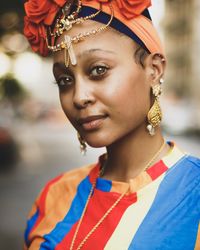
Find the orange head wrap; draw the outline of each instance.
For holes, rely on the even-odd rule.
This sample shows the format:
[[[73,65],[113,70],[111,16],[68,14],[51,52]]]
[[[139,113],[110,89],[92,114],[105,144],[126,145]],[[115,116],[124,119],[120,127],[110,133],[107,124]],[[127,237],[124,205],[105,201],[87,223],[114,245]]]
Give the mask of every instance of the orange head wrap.
[[[111,14],[110,3],[112,6],[114,17],[110,25],[112,27],[125,34],[130,37],[151,53],[164,53],[158,34],[153,25],[147,8],[151,6],[151,0],[81,0],[82,8],[79,16],[85,16],[89,14],[94,13],[101,7],[101,13],[94,18],[95,21],[107,23]],[[53,26],[55,23],[55,19],[64,5],[71,0],[30,0],[25,3],[25,10],[27,15],[24,20],[25,21],[24,32],[30,43],[33,50],[44,56],[48,55],[48,50],[46,42],[47,34],[47,28]]]

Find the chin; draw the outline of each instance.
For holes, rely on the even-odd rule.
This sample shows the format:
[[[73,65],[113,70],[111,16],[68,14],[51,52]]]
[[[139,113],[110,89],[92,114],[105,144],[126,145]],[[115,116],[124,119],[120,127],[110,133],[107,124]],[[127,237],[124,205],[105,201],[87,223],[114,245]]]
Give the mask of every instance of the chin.
[[[104,133],[93,133],[89,134],[85,134],[83,137],[87,144],[92,147],[94,148],[98,148],[105,147],[112,143],[111,140],[111,138]]]
[[[118,138],[117,138],[118,136],[110,132],[108,133],[101,133],[89,134],[84,136],[84,139],[88,145],[94,148],[96,148],[107,147],[115,142]]]
[[[91,147],[95,148],[99,148],[108,146],[106,142],[96,140],[95,142],[91,141],[87,141],[86,139],[86,143]]]

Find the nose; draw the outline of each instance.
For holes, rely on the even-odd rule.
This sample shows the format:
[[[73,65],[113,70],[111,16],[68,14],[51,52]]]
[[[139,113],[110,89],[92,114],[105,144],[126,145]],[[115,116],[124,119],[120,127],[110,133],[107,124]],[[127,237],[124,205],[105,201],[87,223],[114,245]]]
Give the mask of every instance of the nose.
[[[95,98],[93,93],[93,89],[91,85],[85,81],[83,80],[81,81],[77,81],[74,90],[73,100],[74,106],[78,109],[83,109],[87,107],[89,105],[93,105],[91,104],[95,103]]]

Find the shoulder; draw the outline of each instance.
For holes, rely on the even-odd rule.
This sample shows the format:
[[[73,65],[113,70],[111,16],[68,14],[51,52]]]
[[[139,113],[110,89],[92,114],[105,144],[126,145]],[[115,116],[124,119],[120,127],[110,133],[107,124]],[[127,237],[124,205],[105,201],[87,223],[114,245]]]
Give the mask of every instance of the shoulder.
[[[184,177],[184,180],[192,181],[197,178],[198,180],[200,177],[200,158],[193,156],[185,151],[185,150],[176,145],[176,143],[172,142],[167,142],[172,146],[170,152],[164,159],[164,163],[169,167],[169,171],[167,172],[171,173],[171,176],[178,176],[183,179]]]
[[[193,168],[195,170],[199,172],[200,172],[200,158],[198,158],[194,156],[190,155],[186,155],[185,160],[185,161],[188,165],[189,166]]]
[[[68,171],[54,178],[47,183],[47,186],[50,183],[58,184],[59,183],[73,184],[75,182],[79,181],[87,176],[90,172],[93,167],[95,167],[96,164],[92,164],[88,165],[78,168]]]
[[[173,179],[175,186],[179,189],[182,194],[185,193],[198,197],[200,196],[200,159],[191,155],[186,155],[183,157],[172,167],[171,176],[170,178]]]
[[[42,190],[39,196],[38,202],[40,203],[41,198],[43,200],[50,192],[54,197],[63,193],[61,192],[67,193],[69,194],[72,190],[76,189],[76,188],[83,179],[87,177],[90,172],[95,166],[97,164],[89,164],[91,165],[82,166],[84,167],[74,169],[64,173],[48,181]]]
[[[197,190],[200,195],[200,159],[191,155],[186,155],[182,163],[184,170],[185,174],[184,175],[185,179],[189,180],[187,181],[194,185],[193,188]]]
[[[194,156],[190,155],[186,155],[181,162],[181,165],[183,165],[187,171],[187,172],[191,172],[193,176],[195,176],[199,178],[200,178],[200,158],[198,158]]]
[[[172,168],[172,173],[175,174],[175,173],[181,175],[182,179],[184,177],[186,177],[188,181],[192,181],[192,183],[195,179],[196,181],[199,180],[200,182],[200,159],[194,156],[187,154],[185,154],[180,158]]]
[[[165,176],[165,183],[171,187],[174,191],[174,193],[176,189],[176,193],[180,193],[183,198],[183,194],[188,195],[192,195],[195,197],[199,197],[200,195],[200,159],[191,155],[186,154],[182,154],[181,158],[171,167]]]
[[[84,166],[64,173],[48,181],[41,190],[36,198],[28,217],[29,218],[33,216],[38,210],[43,214],[47,213],[47,211],[53,207],[59,201],[64,199],[64,197],[68,197],[68,202],[75,194],[78,186],[82,181],[82,180],[86,178],[90,172],[96,165],[97,164],[92,164],[90,165]],[[48,206],[46,205],[48,202]]]
[[[86,178],[90,172],[97,164],[92,164],[85,166],[69,171],[58,176],[49,181],[44,187],[40,193],[35,201],[29,214],[26,228],[25,233],[25,245],[25,250],[32,244],[37,244],[41,240],[41,236],[39,236],[42,230],[46,232],[53,229],[58,221],[66,214],[76,193],[77,187],[82,180]]]

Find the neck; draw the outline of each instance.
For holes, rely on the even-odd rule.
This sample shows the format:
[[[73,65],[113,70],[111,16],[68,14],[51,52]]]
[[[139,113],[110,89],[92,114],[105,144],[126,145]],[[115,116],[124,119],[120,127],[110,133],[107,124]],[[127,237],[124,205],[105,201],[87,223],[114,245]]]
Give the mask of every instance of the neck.
[[[122,139],[118,141],[107,147],[107,151],[108,157],[105,166],[105,171],[103,177],[104,178],[119,181],[127,182],[131,179],[135,178],[139,173],[143,171],[147,164],[158,151],[162,145],[164,140],[161,133],[160,129],[158,128],[155,135],[152,138],[145,130],[145,128],[141,128],[137,130],[139,131],[134,131],[134,133],[128,135]],[[153,161],[151,164],[152,165],[159,160],[165,155],[168,150],[169,146],[166,145],[160,153]]]

